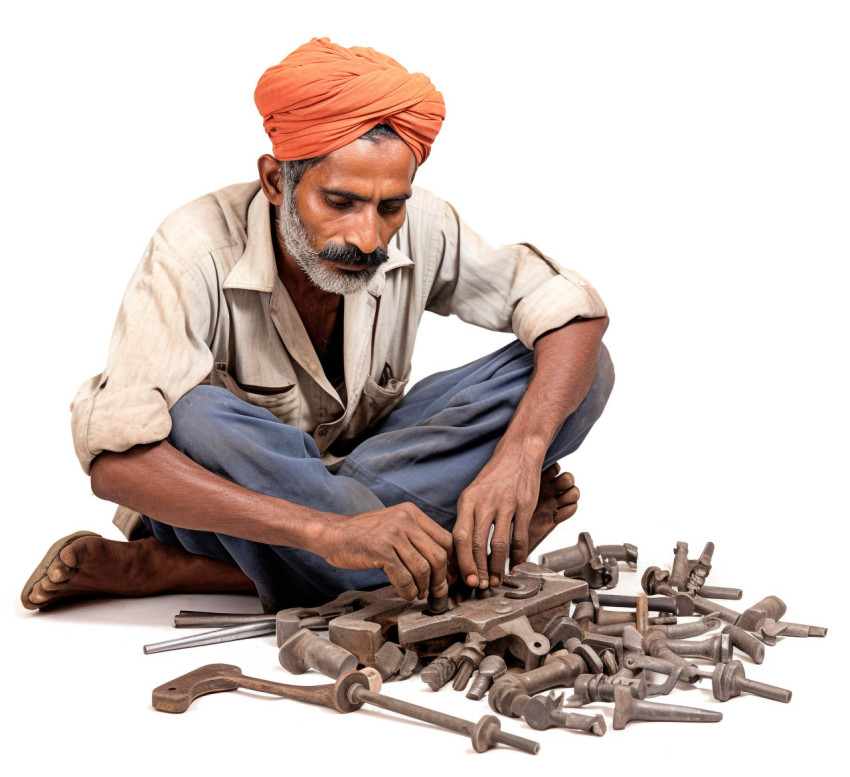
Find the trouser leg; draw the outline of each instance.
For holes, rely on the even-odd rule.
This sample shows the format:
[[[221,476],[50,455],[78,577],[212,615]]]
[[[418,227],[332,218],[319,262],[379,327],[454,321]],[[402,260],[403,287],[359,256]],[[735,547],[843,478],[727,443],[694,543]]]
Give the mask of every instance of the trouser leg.
[[[369,489],[355,480],[330,474],[320,459],[320,454],[312,438],[301,430],[281,423],[267,410],[242,401],[221,387],[199,386],[182,397],[171,410],[172,431],[168,442],[205,468],[249,489],[324,511],[346,515],[379,509],[384,506]],[[144,517],[147,526],[160,541],[181,546],[188,551],[237,564],[255,584],[265,609],[272,611],[291,606],[307,606],[327,601],[342,591],[385,585],[388,581],[382,570],[343,570],[332,566],[319,556],[301,549],[267,545],[218,533],[177,528]]]
[[[533,369],[533,353],[517,341],[496,352],[462,367],[428,377],[414,386],[399,406],[369,438],[358,446],[339,468],[338,474],[363,482],[386,505],[410,501],[449,531],[455,523],[457,499],[489,460],[504,433],[527,386]],[[558,432],[544,460],[544,468],[575,451],[579,447],[602,412],[613,387],[614,371],[608,351],[603,345],[593,382],[587,396]]]
[[[207,469],[255,491],[337,514],[355,514],[410,500],[449,531],[454,524],[456,499],[490,458],[524,392],[533,368],[533,353],[517,342],[466,366],[432,376],[417,384],[397,409],[348,458],[334,475],[328,472],[310,435],[279,422],[270,412],[241,401],[223,389],[201,386],[188,393],[173,406],[171,444]],[[381,570],[341,571],[309,551],[266,545],[215,533],[178,529],[145,518],[148,528],[162,541],[181,545],[188,551],[236,563],[256,585],[265,610],[309,605],[329,600],[344,590],[368,588],[388,583]],[[576,450],[601,414],[613,384],[613,368],[604,346],[593,384],[585,400],[559,431],[546,457],[544,467]]]

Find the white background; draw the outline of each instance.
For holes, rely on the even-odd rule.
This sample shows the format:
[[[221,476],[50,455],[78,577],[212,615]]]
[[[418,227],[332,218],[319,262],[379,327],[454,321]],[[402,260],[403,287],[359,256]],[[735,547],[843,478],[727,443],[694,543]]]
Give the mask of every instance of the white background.
[[[356,767],[373,774],[422,774],[451,769],[627,769],[637,775],[678,768],[765,769],[776,775],[820,763],[837,744],[844,608],[839,609],[847,552],[847,334],[850,27],[845,3],[817,2],[566,2],[278,3],[39,3],[4,12],[2,35],[2,126],[4,501],[3,612],[6,674],[4,773],[127,774],[224,774],[239,770],[310,773]],[[788,620],[831,626],[827,640],[784,640],[750,676],[794,690],[790,706],[750,697],[723,704],[724,722],[708,726],[636,724],[598,740],[557,730],[537,735],[515,721],[504,726],[541,740],[537,759],[503,750],[476,757],[462,738],[370,712],[347,716],[241,693],[203,699],[181,718],[150,709],[150,689],[205,662],[238,663],[246,673],[287,682],[270,638],[146,657],[140,645],[172,636],[170,618],[179,608],[253,610],[249,598],[188,596],[77,605],[47,615],[24,612],[17,599],[21,585],[54,539],[83,527],[117,539],[109,506],[93,497],[72,453],[67,407],[80,382],[101,370],[121,293],[152,231],[172,209],[210,190],[255,177],[255,159],[270,148],[251,97],[261,71],[316,34],[347,45],[370,45],[429,75],[445,96],[449,118],[416,182],[452,201],[467,222],[494,243],[529,241],[592,279],[610,308],[609,344],[619,375],[609,407],[583,448],[566,463],[583,491],[580,512],[546,547],[574,544],[578,531],[590,531],[597,543],[633,542],[641,548],[641,564],[669,565],[676,540],[689,541],[694,557],[708,539],[717,544],[712,582],[745,588],[743,607],[772,592],[788,602]],[[429,316],[420,334],[414,377],[468,361],[505,341],[456,321]],[[414,679],[387,690],[475,720],[489,710],[445,691],[436,696]],[[679,692],[672,701],[717,709],[706,690]],[[635,589],[634,576],[623,573],[623,590]]]

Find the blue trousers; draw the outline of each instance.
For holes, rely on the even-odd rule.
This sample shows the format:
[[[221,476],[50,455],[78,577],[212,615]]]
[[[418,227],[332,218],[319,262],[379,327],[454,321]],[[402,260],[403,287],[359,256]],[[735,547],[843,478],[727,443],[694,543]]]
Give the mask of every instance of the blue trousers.
[[[456,502],[491,457],[527,386],[533,367],[533,353],[517,341],[465,366],[430,376],[415,385],[395,410],[363,439],[334,474],[325,467],[311,435],[280,422],[270,411],[247,403],[219,387],[199,386],[184,395],[170,410],[173,424],[169,442],[204,468],[252,490],[331,513],[350,515],[405,502],[416,504],[424,513],[451,532],[456,518]],[[296,606],[313,606],[327,601],[346,590],[368,589],[389,583],[382,570],[347,570],[335,568],[320,557],[302,549],[266,545],[218,533],[177,528],[145,517],[145,525],[158,539],[191,552],[234,563],[255,583],[265,612]],[[578,409],[566,420],[549,449],[544,468],[577,449],[603,411],[614,382],[614,369],[607,351],[603,346],[592,387]]]

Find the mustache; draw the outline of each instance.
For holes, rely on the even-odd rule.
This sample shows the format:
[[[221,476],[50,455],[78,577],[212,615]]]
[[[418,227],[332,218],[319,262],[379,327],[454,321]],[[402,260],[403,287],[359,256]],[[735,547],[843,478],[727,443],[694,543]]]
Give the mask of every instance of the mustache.
[[[356,246],[349,244],[328,243],[322,251],[317,254],[319,258],[347,265],[367,265],[367,267],[376,268],[388,261],[388,253],[380,247],[369,253],[364,252]]]

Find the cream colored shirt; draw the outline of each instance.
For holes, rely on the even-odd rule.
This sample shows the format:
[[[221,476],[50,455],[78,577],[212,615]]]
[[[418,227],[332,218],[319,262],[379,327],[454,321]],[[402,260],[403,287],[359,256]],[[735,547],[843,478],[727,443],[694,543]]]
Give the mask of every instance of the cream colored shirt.
[[[278,419],[311,434],[328,466],[343,459],[360,433],[390,412],[402,398],[409,377],[416,332],[426,309],[496,331],[513,332],[530,349],[537,337],[578,317],[589,318],[605,316],[605,307],[595,289],[584,279],[525,243],[493,248],[462,222],[451,205],[418,187],[408,202],[406,221],[388,248],[389,258],[364,291],[344,297],[344,396],[330,384],[293,303],[278,276],[272,240],[270,205],[257,182],[230,186],[189,203],[170,215],[154,234],[124,296],[114,330],[104,372],[85,382],[71,404],[75,451],[87,474],[93,459],[104,450],[121,452],[135,445],[164,440],[171,432],[170,407],[189,390],[203,382],[222,386],[252,404],[268,408]]]

